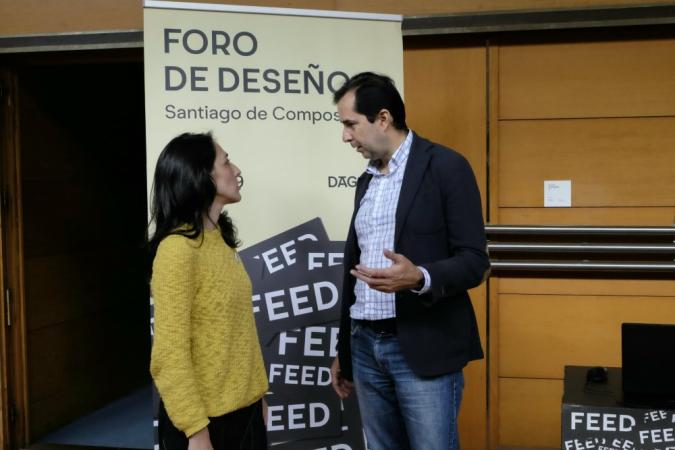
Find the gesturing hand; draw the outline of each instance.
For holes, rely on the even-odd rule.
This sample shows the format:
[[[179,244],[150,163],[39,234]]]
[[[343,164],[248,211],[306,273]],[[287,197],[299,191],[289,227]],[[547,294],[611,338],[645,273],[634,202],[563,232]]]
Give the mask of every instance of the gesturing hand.
[[[370,268],[362,265],[358,265],[350,271],[352,275],[366,283],[371,288],[382,292],[389,293],[407,289],[415,289],[424,278],[422,271],[403,255],[384,249],[384,255],[394,263],[390,267],[381,269]]]
[[[337,358],[336,356],[331,366],[332,387],[340,398],[343,399],[347,398],[351,393],[353,389],[353,383],[350,381],[342,377],[340,367],[338,356]]]

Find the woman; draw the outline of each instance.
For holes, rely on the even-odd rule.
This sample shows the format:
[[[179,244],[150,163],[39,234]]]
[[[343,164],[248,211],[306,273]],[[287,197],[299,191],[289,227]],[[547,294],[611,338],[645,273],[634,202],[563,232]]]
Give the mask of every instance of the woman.
[[[151,215],[157,229],[149,243],[153,258],[151,287],[154,303],[154,336],[151,361],[151,373],[161,399],[159,418],[159,442],[161,450],[180,450],[266,449],[261,400],[268,386],[251,305],[251,283],[235,250],[238,243],[235,229],[222,207],[240,201],[240,171],[210,134],[186,134],[174,138],[160,154],[155,171]]]

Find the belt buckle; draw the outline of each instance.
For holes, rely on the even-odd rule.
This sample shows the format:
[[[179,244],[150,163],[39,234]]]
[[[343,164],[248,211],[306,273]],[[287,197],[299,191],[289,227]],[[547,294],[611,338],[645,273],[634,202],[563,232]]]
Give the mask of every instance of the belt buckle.
[[[391,323],[388,318],[384,320],[374,322],[374,328],[377,334],[380,336],[394,335],[395,333],[393,330],[396,328],[390,327]]]

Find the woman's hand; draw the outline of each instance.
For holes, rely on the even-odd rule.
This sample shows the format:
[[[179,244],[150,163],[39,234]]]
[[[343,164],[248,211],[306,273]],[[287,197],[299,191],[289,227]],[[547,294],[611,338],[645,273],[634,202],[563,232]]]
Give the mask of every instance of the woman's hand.
[[[262,409],[263,419],[265,426],[266,427],[267,427],[268,413],[268,404],[265,398],[263,396],[262,401]]]
[[[189,437],[188,450],[213,450],[209,434],[208,427],[206,427]]]

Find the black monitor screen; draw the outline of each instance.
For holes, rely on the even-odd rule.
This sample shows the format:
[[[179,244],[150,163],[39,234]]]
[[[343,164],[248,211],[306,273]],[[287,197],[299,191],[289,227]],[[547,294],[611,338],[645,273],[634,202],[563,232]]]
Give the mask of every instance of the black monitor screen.
[[[623,323],[622,328],[622,374],[624,395],[646,395],[652,397],[659,397],[663,400],[675,399],[675,325],[654,324]]]

